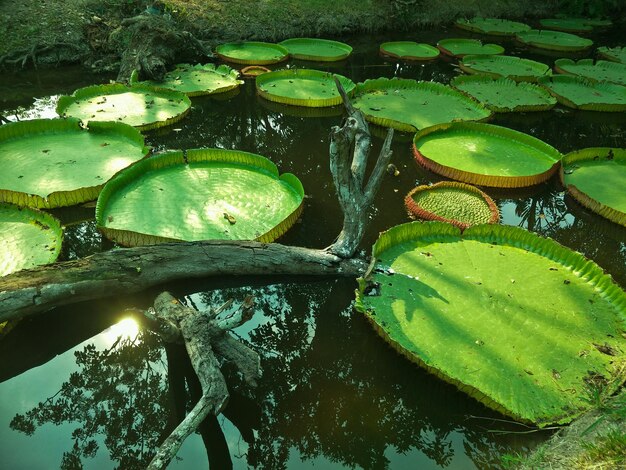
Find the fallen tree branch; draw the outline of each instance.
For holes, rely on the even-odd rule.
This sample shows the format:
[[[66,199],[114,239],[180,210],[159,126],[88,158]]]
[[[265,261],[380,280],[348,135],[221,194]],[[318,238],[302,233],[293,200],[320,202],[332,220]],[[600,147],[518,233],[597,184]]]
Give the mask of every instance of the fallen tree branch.
[[[22,271],[0,278],[0,322],[24,317],[57,307],[82,301],[138,292],[147,288],[178,280],[233,275],[298,275],[355,277],[363,273],[367,267],[367,262],[357,259],[344,259],[321,250],[245,241],[202,241],[204,242],[172,243],[107,251],[80,260],[61,262],[35,269]]]

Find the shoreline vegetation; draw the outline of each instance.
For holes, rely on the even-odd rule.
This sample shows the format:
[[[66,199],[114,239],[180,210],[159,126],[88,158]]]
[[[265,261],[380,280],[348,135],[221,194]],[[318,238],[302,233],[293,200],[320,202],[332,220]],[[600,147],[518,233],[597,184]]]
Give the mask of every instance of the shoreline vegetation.
[[[613,19],[622,20],[626,7],[621,0],[587,0],[572,2],[561,0],[452,0],[448,1],[404,0],[255,0],[168,0],[158,1],[136,0],[26,0],[10,3],[6,0],[0,0],[0,69],[15,70],[36,66],[53,66],[77,63],[98,72],[119,70],[130,41],[131,18],[141,15],[147,17],[146,22],[154,20],[157,29],[167,23],[169,30],[185,34],[196,39],[209,51],[220,43],[245,40],[255,40],[276,42],[293,37],[322,37],[330,39],[356,33],[406,32],[409,38],[412,30],[439,25],[448,25],[458,18],[485,16],[529,21],[562,13],[576,14],[619,15]],[[626,466],[626,391],[615,397],[602,397],[594,410],[561,430],[529,456],[504,456],[502,463],[505,468],[578,468],[611,469]],[[568,5],[579,7],[580,11],[561,9]]]

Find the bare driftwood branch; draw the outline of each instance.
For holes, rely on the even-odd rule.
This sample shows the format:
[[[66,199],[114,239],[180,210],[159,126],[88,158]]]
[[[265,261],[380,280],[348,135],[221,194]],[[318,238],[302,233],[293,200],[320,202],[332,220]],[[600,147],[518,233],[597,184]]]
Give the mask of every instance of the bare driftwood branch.
[[[390,149],[393,136],[393,129],[389,129],[384,143],[369,180],[365,183],[365,175],[371,144],[371,140],[368,126],[362,113],[353,107],[340,82],[335,78],[336,85],[343,99],[348,116],[342,127],[333,127],[331,131],[330,154],[330,166],[339,201],[344,214],[344,221],[343,228],[336,241],[327,250],[331,253],[344,258],[353,256],[361,240],[367,224],[367,214],[383,179],[384,174],[393,153]]]
[[[30,270],[22,271],[0,278],[0,321],[23,318],[59,306],[117,295],[138,292],[147,288],[178,280],[233,275],[298,275],[355,277],[363,273],[368,266],[364,261],[356,259],[344,259],[322,250],[254,242],[203,241],[186,243],[173,243],[108,251],[75,261],[62,262]]]
[[[188,354],[201,386],[202,395],[197,403],[184,419],[161,444],[148,468],[150,470],[165,469],[175,455],[186,438],[210,415],[216,415],[222,411],[228,400],[229,394],[225,379],[220,369],[220,362],[233,360],[232,345],[226,345],[223,339],[228,338],[244,349],[237,349],[242,354],[234,360],[241,360],[244,368],[250,367],[250,364],[257,364],[257,370],[246,372],[258,378],[260,374],[260,360],[258,354],[230,337],[228,331],[231,326],[238,326],[249,319],[254,305],[251,297],[247,298],[231,318],[238,318],[235,322],[221,322],[217,319],[182,305],[167,291],[157,297],[154,304],[155,316],[163,321],[178,325]],[[225,348],[228,351],[225,358],[221,356]],[[217,344],[221,344],[218,348],[213,348]]]

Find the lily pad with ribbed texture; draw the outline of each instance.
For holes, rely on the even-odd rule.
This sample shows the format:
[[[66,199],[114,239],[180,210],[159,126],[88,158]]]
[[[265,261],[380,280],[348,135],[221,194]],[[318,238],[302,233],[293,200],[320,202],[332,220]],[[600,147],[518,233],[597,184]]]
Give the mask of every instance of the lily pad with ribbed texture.
[[[380,53],[384,55],[403,60],[417,60],[419,61],[436,59],[440,54],[440,50],[428,44],[427,44],[410,41],[400,41],[396,42],[386,42],[380,45]]]
[[[0,125],[0,201],[40,208],[50,208],[74,205],[96,199],[104,183],[117,172],[147,155],[149,150],[144,144],[144,139],[138,130],[126,124],[111,122],[91,122],[88,128],[83,128],[79,120],[74,118],[61,119],[38,119]]]
[[[540,84],[548,89],[558,100],[563,105],[576,109],[595,111],[612,112],[617,112],[626,111],[626,87],[608,82],[594,82],[579,76],[563,75],[557,75],[550,77],[546,77],[539,80]]]
[[[449,178],[481,186],[512,188],[531,186],[548,180],[558,168],[561,155],[557,150],[544,142],[529,135],[503,127],[488,124],[459,122],[442,124],[418,131],[414,138],[413,151],[418,162],[430,170]]]
[[[301,213],[304,193],[301,183],[294,175],[287,173],[280,175],[275,165],[263,156],[240,151],[216,149],[194,149],[186,152],[170,152],[148,158],[118,174],[108,182],[98,199],[96,210],[96,223],[107,237],[123,245],[132,246],[178,240],[191,241],[212,239],[273,241],[287,231],[295,222]]]
[[[587,23],[585,19],[581,18],[550,18],[548,19],[540,19],[539,22],[542,27],[547,29],[566,32],[581,33],[587,33],[593,31],[593,26]]]
[[[455,22],[455,26],[469,31],[491,35],[506,36],[512,36],[518,32],[531,29],[530,26],[523,23],[512,21],[504,19],[476,17],[472,19],[459,19]]]
[[[544,111],[552,108],[558,101],[543,88],[534,84],[523,82],[516,82],[507,78],[496,79],[488,76],[480,75],[470,75],[468,76],[458,76],[451,81],[450,85],[474,97],[492,111],[501,113],[510,112]]]
[[[59,221],[49,214],[32,208],[22,207],[11,204],[0,203],[0,276],[4,276],[17,271],[51,263],[57,260],[60,253],[63,237],[63,231]]]
[[[359,281],[356,308],[364,314],[384,340],[404,356],[488,406],[521,421],[542,426],[567,423],[594,406],[588,395],[589,384],[605,383],[609,394],[624,382],[626,293],[598,266],[572,250],[520,228],[492,224],[472,226],[461,233],[457,227],[439,222],[414,222],[394,227],[381,235],[373,248],[374,268],[370,277]]]
[[[493,200],[484,192],[473,186],[462,183],[445,181],[430,185],[422,185],[411,190],[405,198],[405,205],[409,213],[426,220],[436,220],[450,223],[462,229],[474,225],[486,223],[497,223],[499,219],[499,211]]]
[[[70,96],[64,95],[59,98],[56,110],[60,116],[77,117],[85,122],[104,121],[116,121],[128,124],[140,130],[149,130],[167,126],[177,122],[185,116],[191,107],[191,102],[186,95],[177,91],[140,84],[129,86],[121,84],[109,84],[85,87],[77,90]]]
[[[562,158],[561,181],[571,195],[583,205],[604,217],[626,227],[626,194],[624,190],[626,186],[626,148],[588,148],[567,154]]]
[[[475,100],[446,85],[434,82],[427,82],[404,79],[392,79],[380,78],[359,83],[355,89],[353,105],[364,113],[367,120],[383,127],[392,127],[403,132],[410,132],[440,123],[456,120],[483,120],[490,117],[491,111]]]
[[[355,87],[354,83],[349,79],[341,75],[309,69],[287,69],[262,74],[256,78],[256,86],[258,94],[268,100],[289,105],[311,107],[323,107],[334,106],[342,103],[342,99],[337,89],[334,79],[338,78],[347,94],[351,94]]]
[[[475,39],[451,38],[441,40],[437,43],[437,47],[445,54],[456,57],[463,57],[467,55],[499,55],[504,53],[505,48],[497,44],[483,44],[482,41]]]
[[[344,60],[352,53],[352,47],[347,44],[341,42],[323,39],[311,38],[291,38],[283,41],[279,44],[288,50],[289,54],[295,59],[303,60],[328,62]]]
[[[241,42],[237,43],[232,43],[222,44],[216,47],[215,51],[220,58],[230,62],[248,65],[264,65],[278,63],[287,59],[289,55],[288,50],[283,46],[276,44],[264,42]]]
[[[593,45],[593,41],[573,34],[558,31],[542,30],[531,30],[517,33],[515,37],[518,42],[536,48],[560,51],[569,52],[575,52],[587,50]]]
[[[555,69],[558,73],[576,75],[582,76],[591,80],[600,81],[605,81],[615,83],[622,85],[626,85],[626,64],[600,60],[594,63],[592,59],[583,59],[576,61],[566,58],[555,60]]]
[[[615,47],[611,48],[605,47],[599,47],[597,51],[600,58],[615,62],[620,62],[618,63],[626,64],[626,47]]]
[[[184,93],[189,97],[222,93],[235,89],[245,82],[239,79],[239,72],[225,65],[216,66],[213,64],[197,65],[183,64],[178,64],[175,69],[166,74],[163,81],[159,82],[149,81],[144,83],[154,86],[171,89]]]
[[[495,78],[506,77],[516,81],[527,81],[532,82],[536,81],[539,77],[551,75],[551,71],[548,65],[535,61],[512,56],[505,56],[495,55],[491,56],[477,55],[468,55],[460,60],[459,65],[462,70],[470,74],[484,74]]]

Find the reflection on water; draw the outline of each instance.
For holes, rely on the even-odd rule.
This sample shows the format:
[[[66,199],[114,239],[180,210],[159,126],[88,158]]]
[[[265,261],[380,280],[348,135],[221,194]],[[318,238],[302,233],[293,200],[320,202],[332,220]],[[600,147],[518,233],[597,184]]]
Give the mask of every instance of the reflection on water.
[[[255,317],[235,333],[261,354],[264,374],[257,390],[236,389],[223,416],[205,422],[202,429],[185,444],[172,468],[199,468],[211,461],[213,468],[309,468],[492,468],[502,453],[527,449],[546,438],[546,433],[518,434],[528,429],[498,421],[502,417],[401,358],[384,344],[361,316],[352,311],[353,281],[277,284],[215,290],[211,279],[193,284],[165,286],[201,310],[253,293],[257,300]],[[190,406],[198,391],[183,350],[162,346],[155,336],[140,327],[138,335],[117,340],[115,329],[93,336],[122,320],[118,313],[126,306],[147,307],[157,292],[67,308],[22,323],[0,341],[0,397],[0,448],[5,456],[1,466],[13,469],[71,467],[80,459],[87,468],[136,468],[148,461],[158,442]],[[329,129],[342,121],[335,111],[310,115],[257,99],[253,81],[247,81],[239,92],[222,98],[196,97],[188,117],[171,127],[146,134],[147,142],[158,150],[200,147],[234,148],[262,154],[277,164],[281,172],[292,172],[302,180],[307,196],[303,218],[281,239],[282,243],[322,248],[331,244],[341,228],[341,214],[328,167]],[[626,230],[591,213],[569,198],[556,179],[524,191],[486,190],[500,206],[503,223],[523,227],[551,237],[595,260],[621,284],[626,286]],[[564,152],[583,147],[623,145],[626,134],[626,114],[580,112],[558,106],[551,112],[498,115],[491,122],[535,135]],[[399,176],[386,176],[376,201],[362,247],[366,253],[380,231],[408,220],[403,204],[404,195],[416,185],[441,181],[440,177],[418,166],[412,157],[410,135],[396,135],[392,149]],[[320,69],[334,71],[358,81],[380,77],[400,77],[447,82],[459,73],[453,61],[399,64],[377,55],[378,45],[385,40],[407,39],[395,36],[342,38],[354,47],[354,55],[340,65],[320,65]],[[49,113],[54,108],[53,96],[93,82],[105,82],[109,79],[60,71],[20,88],[14,99],[0,102],[0,114],[26,119]],[[75,259],[113,247],[96,230],[92,207],[54,211],[66,223],[63,259]],[[410,39],[432,43],[445,37],[478,37],[470,33],[446,29],[419,32]],[[550,58],[530,54],[505,39],[502,44],[513,54],[550,62]],[[374,128],[372,155],[377,155],[384,136]],[[18,86],[4,76],[0,78],[0,90],[18,91]],[[289,66],[311,66],[297,61]]]

